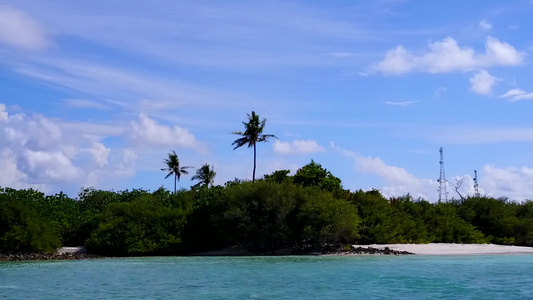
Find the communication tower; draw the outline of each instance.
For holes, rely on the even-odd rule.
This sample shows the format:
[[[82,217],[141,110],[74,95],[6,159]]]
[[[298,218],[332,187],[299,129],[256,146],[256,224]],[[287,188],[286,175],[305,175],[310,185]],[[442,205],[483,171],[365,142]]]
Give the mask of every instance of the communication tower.
[[[476,197],[480,197],[478,186],[477,171],[478,170],[474,170],[474,175],[475,173],[474,180],[475,196]]]
[[[447,202],[447,182],[445,178],[444,162],[443,155],[443,147],[441,147],[439,151],[440,153],[440,176],[438,180],[439,184],[439,203],[442,202]]]

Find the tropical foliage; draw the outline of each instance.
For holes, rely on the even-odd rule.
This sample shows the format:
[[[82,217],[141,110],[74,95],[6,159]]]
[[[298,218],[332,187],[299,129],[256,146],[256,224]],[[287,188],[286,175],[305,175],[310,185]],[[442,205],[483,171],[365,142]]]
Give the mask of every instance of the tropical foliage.
[[[120,256],[180,254],[217,249],[237,245],[259,253],[269,253],[283,249],[315,249],[328,244],[361,243],[427,243],[432,242],[455,243],[491,243],[533,246],[533,201],[516,202],[488,197],[469,197],[444,203],[431,203],[422,199],[413,199],[410,195],[387,199],[377,190],[351,192],[343,189],[340,180],[313,160],[292,175],[286,170],[277,171],[255,182],[236,180],[221,186],[197,185],[188,190],[183,189],[174,193],[163,188],[151,192],[143,190],[110,191],[83,189],[74,200],[63,193],[47,196],[35,190],[0,189],[0,253],[13,252],[49,252],[61,246],[86,245],[91,253]]]
[[[165,179],[173,175],[174,175],[174,193],[176,193],[176,184],[180,179],[182,174],[188,174],[188,173],[187,169],[192,167],[188,166],[180,166],[180,162],[178,157],[175,151],[172,151],[172,153],[168,153],[168,157],[164,161],[167,166],[166,168],[161,169],[161,171],[170,172],[166,175]]]
[[[216,173],[209,164],[204,164],[203,166],[198,169],[197,168],[196,174],[190,179],[193,180],[197,180],[199,181],[197,185],[196,186],[202,185],[209,186],[209,185],[214,183],[214,179],[216,175]]]
[[[256,144],[276,136],[263,133],[266,121],[252,111],[244,125],[245,132],[232,132],[242,137],[232,142],[236,149],[245,145],[254,149],[254,166],[252,182],[236,179],[221,186],[214,186],[215,171],[208,163],[200,167],[191,179],[199,182],[189,189],[176,190],[176,184],[190,167],[181,165],[176,152],[172,151],[164,161],[166,177],[174,176],[174,192],[161,188],[152,192],[140,189],[120,191],[107,191],[90,188],[82,189],[75,200],[62,193],[46,196],[41,192],[29,189],[0,188],[0,254],[18,252],[50,252],[61,246],[85,245],[91,253],[120,256],[183,254],[217,249],[230,246],[239,246],[258,253],[275,253],[280,250],[298,252],[316,249],[333,244],[402,243],[490,243],[533,246],[533,201],[516,202],[488,197],[465,197],[445,203],[431,203],[422,199],[414,199],[409,195],[387,199],[377,190],[351,192],[343,189],[341,180],[313,160],[290,176],[290,170],[278,170],[255,182]]]
[[[266,119],[259,120],[259,115],[257,115],[253,110],[251,114],[247,114],[248,118],[248,122],[242,122],[245,128],[244,132],[239,131],[235,131],[232,133],[243,137],[237,139],[231,144],[235,146],[234,150],[247,144],[249,148],[253,147],[254,153],[254,164],[253,171],[252,182],[255,182],[256,162],[256,147],[258,142],[266,142],[270,138],[276,138],[276,136],[272,134],[263,134],[264,126],[265,128]]]

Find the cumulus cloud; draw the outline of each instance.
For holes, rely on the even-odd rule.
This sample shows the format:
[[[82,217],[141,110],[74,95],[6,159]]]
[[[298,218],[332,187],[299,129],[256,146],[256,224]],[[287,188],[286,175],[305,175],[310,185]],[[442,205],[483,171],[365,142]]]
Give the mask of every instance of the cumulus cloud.
[[[469,175],[460,176],[456,175],[448,182],[448,189],[447,189],[449,198],[458,198],[462,197],[472,196],[476,194],[474,178]],[[478,187],[478,192],[479,190],[480,195],[485,195],[486,193],[482,187]]]
[[[28,181],[28,175],[24,173],[19,170],[17,162],[18,158],[15,152],[6,148],[0,149],[0,168],[3,172],[0,172],[0,186],[5,187],[9,187],[18,189],[23,188],[33,188],[42,190],[46,190],[45,186],[41,184],[30,184]]]
[[[156,121],[141,113],[138,120],[131,122],[129,137],[134,144],[141,146],[166,146],[170,147],[196,149],[200,151],[204,151],[204,145],[197,140],[194,135],[190,133],[187,129],[176,125],[172,127],[158,124]]]
[[[307,154],[311,153],[324,152],[325,148],[317,143],[316,141],[312,140],[294,140],[291,142],[283,142],[276,140],[273,145],[274,153],[282,155],[295,154]]]
[[[509,66],[518,65],[522,63],[525,56],[525,52],[518,52],[514,47],[509,44],[505,42],[501,42],[497,39],[492,37],[487,37],[486,46],[485,44],[486,54],[479,57],[479,62],[480,66]]]
[[[520,89],[512,89],[505,93],[506,94],[499,96],[503,98],[507,98],[512,102],[522,100],[533,100],[533,93],[524,91]]]
[[[533,169],[525,166],[521,167],[513,167],[499,168],[491,164],[487,164],[483,168],[480,175],[480,186],[482,186],[487,195],[497,197],[507,197],[513,200],[533,199],[533,191],[531,188],[533,185]]]
[[[452,37],[448,37],[440,41],[429,44],[429,51],[418,55],[411,52],[401,45],[387,52],[384,59],[375,65],[373,69],[382,73],[396,75],[411,72],[444,73],[458,71],[469,71],[485,67],[494,66],[510,66],[522,64],[526,53],[517,51],[514,47],[507,43],[492,37],[487,37],[485,45],[485,54],[476,54],[474,49],[467,47],[461,47]]]
[[[6,110],[5,104],[0,104],[0,121],[5,121],[7,120],[9,115],[7,111]]]
[[[481,20],[479,23],[480,30],[481,29],[486,31],[490,31],[491,30],[493,26],[486,20]]]
[[[482,95],[491,95],[493,86],[497,83],[497,78],[492,76],[485,70],[480,70],[472,77],[470,78],[471,90],[476,93]]]
[[[88,150],[92,155],[95,163],[101,167],[107,166],[108,164],[108,157],[111,150],[110,148],[105,147],[102,143],[94,142],[91,148]]]
[[[403,168],[400,167],[387,165],[384,161],[377,157],[368,156],[364,156],[353,151],[337,147],[332,142],[331,146],[334,150],[338,151],[346,157],[353,159],[355,170],[360,173],[376,175],[385,181],[387,185],[379,189],[385,197],[402,196],[409,193],[416,198],[420,197],[432,201],[436,200],[438,184],[435,180],[418,178]]]
[[[41,49],[47,46],[48,42],[41,26],[36,20],[24,12],[8,6],[0,6],[0,43],[6,44],[15,47],[25,49]]]
[[[123,133],[123,130],[96,130],[91,132],[89,124],[82,126],[67,126],[59,120],[48,118],[42,115],[9,114],[5,109],[5,105],[0,104],[0,158],[0,186],[16,188],[36,188],[44,192],[64,190],[77,190],[84,184],[101,184],[112,179],[131,177],[135,174],[134,165],[137,156],[131,150],[112,149],[105,146],[102,140],[106,137],[105,133]]]
[[[25,173],[30,175],[36,182],[43,183],[59,183],[77,181],[83,176],[83,170],[73,165],[72,161],[64,152],[56,151],[52,152],[46,151],[34,151],[28,150],[23,153],[24,160],[24,164],[22,169]]]
[[[354,161],[354,168],[357,172],[377,175],[387,184],[379,189],[385,197],[401,196],[410,193],[414,198],[421,197],[430,201],[436,201],[438,197],[438,182],[435,180],[419,178],[400,167],[387,165],[384,161],[379,158],[370,156],[364,156],[353,151],[337,147],[332,143],[331,147]],[[500,168],[490,164],[486,164],[480,171],[478,175],[479,189],[480,194],[495,197],[507,197],[512,200],[518,200],[533,199],[533,168],[525,166]],[[459,192],[464,196],[471,196],[475,194],[474,179],[469,175],[460,176],[456,175],[449,179],[447,185],[448,199],[455,198],[459,198],[454,189],[455,184],[455,180],[462,180],[462,184],[459,188]]]

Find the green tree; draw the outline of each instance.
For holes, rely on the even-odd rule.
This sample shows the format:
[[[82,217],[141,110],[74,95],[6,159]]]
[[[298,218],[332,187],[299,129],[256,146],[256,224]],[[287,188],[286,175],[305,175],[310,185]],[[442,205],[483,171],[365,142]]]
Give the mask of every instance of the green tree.
[[[190,179],[193,180],[198,180],[199,182],[196,186],[202,185],[209,186],[209,184],[213,184],[216,173],[209,164],[204,164],[203,166],[198,169],[197,168],[196,174]]]
[[[325,169],[319,164],[318,164],[312,160],[312,162],[299,169],[293,177],[293,181],[295,184],[299,184],[305,187],[310,187],[315,186],[320,188],[331,192],[338,191],[342,190],[341,181],[338,177],[336,177],[329,171]]]
[[[255,182],[256,162],[256,146],[257,142],[266,142],[270,138],[276,138],[276,136],[271,134],[262,134],[266,123],[266,119],[263,119],[260,121],[259,117],[253,110],[251,114],[247,114],[248,118],[248,122],[242,122],[245,128],[245,132],[238,131],[234,131],[233,134],[243,136],[235,141],[231,145],[235,145],[234,150],[244,145],[248,144],[248,148],[253,147],[254,151],[254,160],[253,175],[252,182]]]
[[[170,172],[166,175],[165,179],[171,176],[172,175],[174,175],[174,194],[176,194],[176,185],[177,181],[179,181],[182,174],[188,174],[188,171],[185,169],[192,168],[189,166],[180,166],[180,162],[178,157],[174,150],[172,153],[168,153],[168,157],[164,161],[167,166],[167,168],[160,169],[163,171]]]
[[[122,256],[157,254],[170,254],[178,252],[181,242],[181,233],[186,222],[186,213],[179,208],[169,207],[157,201],[156,197],[152,195],[144,195],[131,202],[123,202],[110,204],[98,216],[98,225],[92,233],[86,244],[88,250],[92,253]]]
[[[17,252],[52,252],[56,249],[61,246],[60,237],[55,231],[53,225],[44,217],[40,215],[35,206],[36,201],[42,201],[44,194],[31,189],[25,190],[16,190],[8,188],[0,188],[0,253]]]
[[[264,180],[268,182],[282,183],[287,180],[290,180],[291,177],[288,175],[290,172],[290,170],[277,170],[270,174],[265,174],[264,176]]]

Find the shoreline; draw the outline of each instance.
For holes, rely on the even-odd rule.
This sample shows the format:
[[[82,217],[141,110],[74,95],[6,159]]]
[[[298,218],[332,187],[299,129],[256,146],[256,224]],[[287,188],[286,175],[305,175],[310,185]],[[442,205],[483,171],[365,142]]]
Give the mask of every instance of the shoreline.
[[[326,249],[322,252],[292,253],[286,250],[280,250],[275,252],[265,253],[254,253],[243,249],[239,247],[230,247],[217,250],[194,253],[186,255],[174,255],[183,257],[202,256],[285,256],[291,255],[306,256],[348,256],[391,255],[395,256],[402,255],[432,255],[455,256],[482,255],[533,255],[533,247],[489,244],[460,244],[430,243],[428,244],[384,244],[352,245],[351,250],[344,250],[336,248]],[[76,260],[110,258],[86,253],[84,247],[65,247],[59,249],[54,253],[39,254],[37,253],[22,253],[0,254],[0,261],[34,261],[57,260]],[[149,257],[150,255],[133,257]]]
[[[388,247],[391,249],[399,251],[407,251],[415,254],[416,255],[504,255],[533,254],[533,247],[490,244],[457,244],[435,243],[431,243],[427,244],[381,244],[364,245],[370,247]]]

